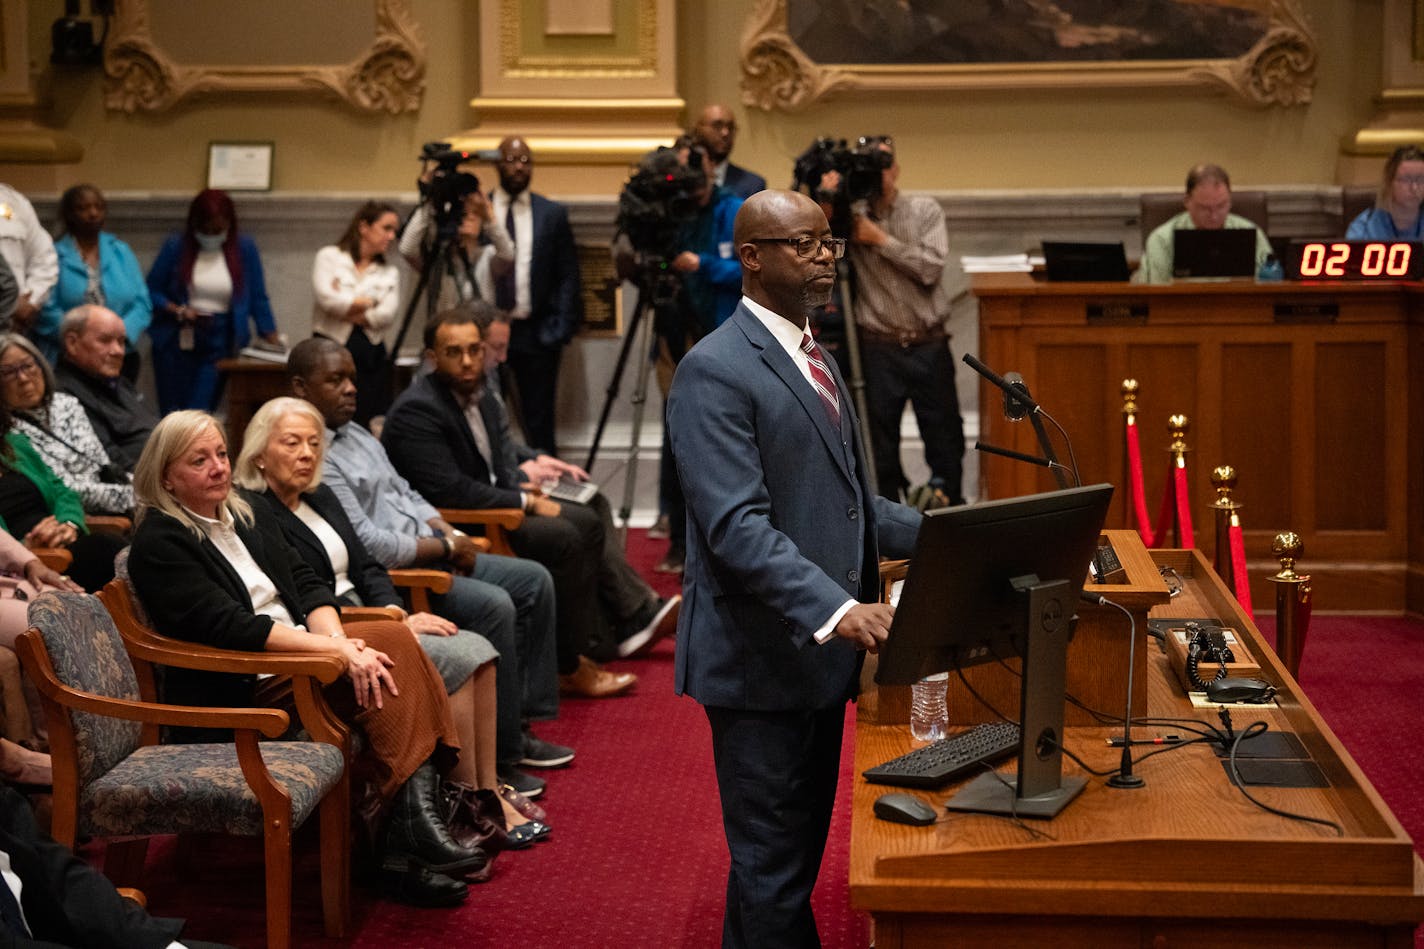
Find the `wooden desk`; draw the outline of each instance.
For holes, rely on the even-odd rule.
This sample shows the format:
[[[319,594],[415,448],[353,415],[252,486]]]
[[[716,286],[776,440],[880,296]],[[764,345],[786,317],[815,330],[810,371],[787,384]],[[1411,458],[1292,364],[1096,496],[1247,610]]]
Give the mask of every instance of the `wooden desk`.
[[[1162,549],[1153,559],[1176,566],[1188,579],[1185,594],[1152,611],[1154,616],[1217,616],[1235,625],[1279,692],[1277,709],[1234,713],[1238,729],[1257,719],[1297,734],[1332,783],[1330,789],[1252,789],[1260,799],[1287,810],[1336,821],[1346,829],[1343,839],[1322,827],[1281,818],[1254,807],[1231,785],[1215,756],[1203,746],[1181,747],[1142,761],[1135,771],[1147,781],[1141,790],[1114,790],[1100,776],[1055,820],[1023,826],[1004,818],[943,812],[933,827],[909,827],[874,819],[873,800],[891,788],[854,779],[850,866],[851,903],[873,915],[877,949],[928,947],[1103,949],[1150,946],[1255,949],[1262,947],[1411,949],[1414,925],[1424,917],[1424,869],[1403,829],[1198,552]],[[1148,659],[1149,704],[1153,714],[1215,722],[1213,713],[1192,710],[1155,645]],[[912,744],[906,727],[856,724],[856,773],[907,750]],[[1067,730],[1065,745],[1096,770],[1112,769],[1121,753],[1103,741],[1120,729],[1075,726]],[[958,786],[932,792],[910,792],[937,806]],[[1082,773],[1065,758],[1066,773]]]
[[[1107,526],[1130,526],[1120,381],[1132,377],[1140,382],[1139,417],[1148,509],[1155,518],[1168,469],[1166,419],[1175,412],[1188,414],[1193,522],[1208,548],[1212,531],[1210,469],[1224,463],[1237,468],[1254,602],[1272,603],[1275,592],[1263,578],[1279,568],[1268,550],[1275,533],[1289,528],[1302,536],[1318,609],[1424,612],[1424,437],[1424,294],[1417,285],[1222,282],[1145,286],[1125,284],[1049,284],[1021,274],[976,275],[972,288],[980,303],[980,357],[994,369],[1023,373],[1033,393],[1071,435],[1084,482],[1107,481],[1120,486]],[[1044,470],[982,454],[981,496],[1006,497],[1055,487]],[[1009,423],[994,407],[1003,400],[987,383],[981,386],[981,439],[992,444],[1038,454],[1030,425]]]
[[[217,365],[226,378],[227,416],[227,436],[234,459],[241,444],[243,434],[255,411],[272,398],[291,394],[287,381],[286,364],[254,359],[237,357],[220,360]]]

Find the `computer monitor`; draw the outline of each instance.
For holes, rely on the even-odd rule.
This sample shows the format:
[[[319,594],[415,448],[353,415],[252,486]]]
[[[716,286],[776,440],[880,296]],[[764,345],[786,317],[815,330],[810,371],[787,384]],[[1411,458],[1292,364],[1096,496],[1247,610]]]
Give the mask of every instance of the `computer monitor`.
[[[1042,246],[1045,262],[1045,275],[1050,282],[1122,282],[1129,280],[1130,272],[1122,242],[1104,243],[1044,240]]]
[[[1256,252],[1257,230],[1252,228],[1197,229],[1178,229],[1173,232],[1174,242],[1173,275],[1177,279],[1251,277],[1256,274]]]
[[[1067,650],[1074,614],[1112,495],[1112,485],[1101,484],[928,512],[923,520],[887,640],[880,652],[876,680],[882,684],[910,685],[928,675],[1016,656],[1023,658],[1019,723],[1022,731],[1016,780],[990,773],[977,778],[946,804],[952,809],[1042,817],[1053,816],[1083,788],[1086,779],[1061,777]]]

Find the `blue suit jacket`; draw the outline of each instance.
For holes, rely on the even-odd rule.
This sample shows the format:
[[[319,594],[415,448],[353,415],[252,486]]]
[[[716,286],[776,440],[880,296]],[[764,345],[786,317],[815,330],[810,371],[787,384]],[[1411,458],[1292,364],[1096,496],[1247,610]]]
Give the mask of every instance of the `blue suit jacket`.
[[[847,387],[830,361],[842,398],[841,425],[835,430],[816,392],[770,333],[743,304],[732,318],[697,344],[680,363],[668,399],[668,426],[688,511],[687,554],[676,657],[676,689],[707,705],[744,709],[775,710],[823,708],[854,695],[862,654],[840,638],[818,645],[812,635],[849,598],[872,603],[879,596],[878,559],[882,549],[890,556],[909,556],[921,520],[918,512],[875,496],[866,482],[863,454]]]
[[[242,273],[242,282],[234,287],[230,308],[233,324],[232,332],[234,352],[249,344],[251,336],[249,321],[255,322],[259,333],[266,334],[276,330],[275,321],[268,296],[260,257],[255,241],[243,234],[238,234],[238,247]],[[177,321],[166,309],[169,302],[188,303],[188,287],[182,285],[179,273],[183,235],[178,231],[167,238],[148,274],[147,281],[153,308],[153,320],[148,330],[155,348],[175,347],[179,328]]]
[[[530,192],[533,241],[529,278],[530,298],[530,314],[527,319],[511,321],[510,351],[523,352],[560,348],[572,339],[583,321],[583,300],[576,245],[566,209],[563,205]]]
[[[744,199],[756,193],[766,189],[766,181],[762,176],[733,164],[729,162],[726,169],[723,186],[736,195]]]

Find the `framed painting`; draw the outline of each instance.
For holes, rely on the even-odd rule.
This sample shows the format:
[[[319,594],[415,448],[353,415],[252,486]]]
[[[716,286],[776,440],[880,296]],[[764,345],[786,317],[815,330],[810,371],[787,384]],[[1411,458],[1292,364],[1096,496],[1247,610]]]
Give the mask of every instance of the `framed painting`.
[[[742,36],[742,101],[762,109],[796,111],[836,94],[868,90],[899,92],[975,89],[1198,87],[1231,95],[1244,104],[1260,107],[1310,102],[1318,46],[1297,0],[879,0],[758,0]]]
[[[110,110],[163,112],[194,96],[216,94],[316,94],[334,96],[363,111],[398,113],[418,110],[424,93],[426,58],[424,42],[407,0],[247,0],[236,4],[219,0],[189,0],[183,4],[140,0],[118,0],[104,55],[104,103]],[[223,30],[211,29],[214,22],[222,22]]]

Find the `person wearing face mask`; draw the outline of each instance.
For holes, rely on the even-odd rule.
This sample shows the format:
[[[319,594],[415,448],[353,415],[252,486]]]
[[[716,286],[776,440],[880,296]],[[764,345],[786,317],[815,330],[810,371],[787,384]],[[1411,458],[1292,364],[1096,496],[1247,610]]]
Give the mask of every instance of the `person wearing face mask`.
[[[98,304],[116,312],[124,322],[126,342],[122,375],[135,382],[139,368],[138,341],[152,320],[152,306],[142,270],[130,246],[106,230],[107,204],[102,192],[93,184],[78,184],[64,191],[58,207],[64,234],[55,242],[59,270],[58,281],[44,303],[30,335],[46,358],[55,363],[60,352],[60,323],[65,312],[83,304]]]
[[[400,217],[394,206],[369,200],[359,208],[339,241],[318,251],[313,268],[314,311],[313,333],[346,345],[356,367],[357,407],[354,420],[366,427],[373,416],[384,414],[392,397],[385,331],[396,320],[400,291],[399,271],[385,256],[397,232]]]
[[[248,345],[251,335],[249,323],[254,322],[263,340],[279,342],[257,246],[251,238],[239,232],[235,207],[227,192],[206,188],[192,200],[185,228],[168,236],[146,278],[153,306],[153,321],[148,331],[152,340],[156,390],[161,414],[188,408],[213,410],[222,394],[217,362]]]

